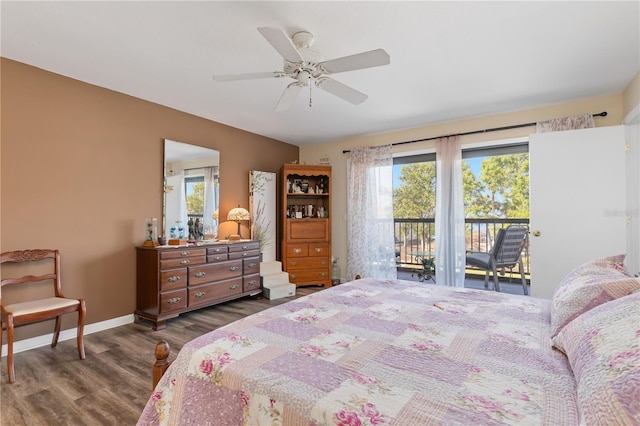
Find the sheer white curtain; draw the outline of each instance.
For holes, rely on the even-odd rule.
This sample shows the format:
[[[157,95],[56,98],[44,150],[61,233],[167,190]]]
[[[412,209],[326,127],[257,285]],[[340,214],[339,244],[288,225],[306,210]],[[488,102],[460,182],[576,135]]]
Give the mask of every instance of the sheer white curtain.
[[[213,216],[214,212],[217,208],[216,204],[215,189],[215,179],[218,168],[216,167],[204,167],[204,197],[203,220],[204,229],[212,228],[214,225],[214,220]]]
[[[436,140],[436,203],[435,222],[436,252],[435,256],[437,284],[456,287],[464,287],[465,265],[466,252],[462,174],[462,152],[459,137],[449,137]]]
[[[393,161],[391,144],[377,147],[352,149],[348,166],[348,257],[347,266],[348,276],[351,280],[358,274],[364,277],[387,279],[397,278],[397,272],[395,263],[392,172]]]
[[[583,129],[595,127],[595,122],[592,114],[582,114],[584,115],[579,115],[554,119],[536,123],[536,133],[540,133],[558,131]]]
[[[186,200],[184,174],[184,170],[178,170],[166,178],[167,185],[165,189],[165,220],[166,220],[164,233],[168,239],[171,227],[177,227],[179,221],[186,229],[187,221]]]

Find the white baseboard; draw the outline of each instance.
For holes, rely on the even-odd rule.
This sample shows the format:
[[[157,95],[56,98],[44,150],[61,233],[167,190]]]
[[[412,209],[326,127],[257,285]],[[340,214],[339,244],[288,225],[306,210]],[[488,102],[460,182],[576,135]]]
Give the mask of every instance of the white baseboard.
[[[84,335],[86,335],[128,324],[134,322],[134,315],[130,314],[124,316],[103,321],[102,322],[85,325],[84,330]],[[53,333],[38,336],[14,342],[13,349],[14,354],[24,351],[50,345],[53,338]],[[77,328],[60,331],[59,342],[77,338]],[[7,356],[7,344],[2,344],[1,357]]]

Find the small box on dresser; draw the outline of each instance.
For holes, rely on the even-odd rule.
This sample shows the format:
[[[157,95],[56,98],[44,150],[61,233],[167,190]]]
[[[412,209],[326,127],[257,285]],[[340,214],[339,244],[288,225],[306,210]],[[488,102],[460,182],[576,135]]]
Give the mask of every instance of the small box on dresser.
[[[209,245],[173,247],[162,246],[156,247],[136,247],[137,255],[136,303],[135,318],[136,322],[143,320],[152,321],[154,330],[165,328],[167,320],[186,312],[246,296],[260,294],[262,290],[260,284],[260,254],[258,241],[240,241],[231,243],[220,242]]]

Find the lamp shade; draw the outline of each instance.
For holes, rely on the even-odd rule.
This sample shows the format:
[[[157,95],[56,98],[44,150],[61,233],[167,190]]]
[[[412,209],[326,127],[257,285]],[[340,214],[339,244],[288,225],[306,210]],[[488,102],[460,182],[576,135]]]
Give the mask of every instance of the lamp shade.
[[[250,213],[245,209],[239,206],[236,208],[234,208],[228,212],[227,220],[232,221],[246,221],[250,220]]]

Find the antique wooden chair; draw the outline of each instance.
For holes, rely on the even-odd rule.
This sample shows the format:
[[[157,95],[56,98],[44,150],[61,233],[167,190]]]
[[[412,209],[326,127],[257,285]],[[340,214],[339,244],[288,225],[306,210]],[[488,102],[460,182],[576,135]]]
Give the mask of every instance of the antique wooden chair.
[[[524,294],[528,294],[524,269],[521,257],[522,251],[527,241],[528,233],[528,228],[524,226],[519,226],[511,225],[504,229],[499,229],[492,247],[489,252],[468,252],[466,258],[466,264],[485,270],[485,288],[488,288],[489,273],[493,273],[494,290],[500,292],[497,269],[512,268],[518,265]]]
[[[28,264],[36,268],[31,262],[43,262],[47,265],[39,266],[38,272],[48,272],[42,275],[24,275],[17,278],[6,278],[7,267],[3,267],[2,279],[0,283],[0,306],[1,312],[0,347],[2,343],[2,330],[6,328],[7,332],[7,359],[9,383],[15,382],[15,373],[13,363],[13,349],[14,327],[27,324],[48,320],[55,318],[55,328],[51,346],[56,347],[60,333],[61,323],[61,315],[69,313],[78,312],[77,336],[77,346],[80,359],[85,359],[85,354],[83,340],[83,332],[86,313],[85,301],[81,299],[64,298],[61,287],[60,270],[60,255],[58,250],[37,249],[29,250],[5,252],[0,255],[0,264],[17,263]],[[53,286],[53,297],[47,297],[15,303],[6,304],[2,298],[2,291],[7,285],[23,286],[42,281],[50,281]],[[47,271],[42,271],[43,266],[47,266]]]

